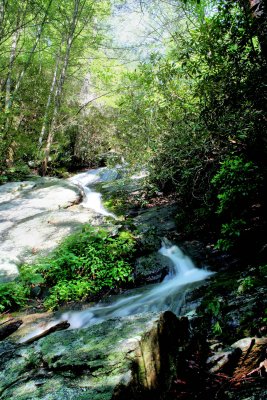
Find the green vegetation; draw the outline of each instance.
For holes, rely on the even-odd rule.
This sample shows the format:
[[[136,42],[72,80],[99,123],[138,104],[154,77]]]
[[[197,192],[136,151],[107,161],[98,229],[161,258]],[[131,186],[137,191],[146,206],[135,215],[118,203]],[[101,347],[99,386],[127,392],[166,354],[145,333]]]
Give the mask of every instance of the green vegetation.
[[[260,0],[259,9],[251,7],[249,1],[212,0],[165,2],[147,0],[141,3],[132,1],[131,6],[151,17],[155,39],[147,42],[146,53],[130,62],[133,52],[129,47],[124,49],[109,36],[109,17],[130,5],[127,1],[103,1],[79,0],[58,2],[54,0],[22,1],[4,3],[2,15],[3,28],[0,33],[1,100],[3,111],[1,115],[0,182],[24,176],[29,165],[40,172],[65,176],[67,171],[78,167],[102,165],[109,162],[109,156],[115,154],[114,164],[123,158],[131,165],[145,165],[150,172],[149,185],[166,194],[174,193],[179,204],[178,224],[186,236],[195,236],[204,230],[213,234],[217,248],[224,251],[237,251],[254,237],[256,252],[265,244],[261,236],[266,226],[266,170],[267,144],[264,134],[266,127],[266,31],[267,17],[266,4]],[[80,93],[94,93],[87,102]],[[146,207],[148,199],[142,198],[142,204]],[[122,204],[112,204],[119,210]]]
[[[1,107],[0,126],[0,182],[10,177],[18,166],[29,165],[43,174],[56,172],[57,168],[70,168],[83,163],[86,156],[87,163],[96,162],[89,157],[93,152],[95,157],[100,151],[108,149],[105,138],[106,134],[104,126],[108,111],[102,112],[101,108],[93,110],[91,114],[83,117],[83,122],[81,123],[79,99],[84,81],[79,79],[95,69],[93,60],[90,64],[89,59],[96,60],[102,58],[100,47],[103,40],[108,38],[102,25],[111,13],[111,1],[73,0],[58,1],[54,0],[12,0],[2,2],[0,8],[0,67],[1,71],[0,86],[0,103]],[[91,142],[90,151],[88,145],[84,150],[84,144]]]
[[[1,283],[0,288],[0,312],[3,312],[7,310],[11,310],[16,309],[25,305],[29,297],[30,291],[30,289],[22,284],[21,282],[11,282],[7,283]]]
[[[24,306],[29,298],[35,286],[42,288],[40,289],[49,288],[49,294],[44,303],[47,308],[54,309],[64,302],[84,300],[97,295],[101,292],[120,287],[123,283],[132,280],[132,268],[131,263],[135,248],[135,242],[132,236],[129,232],[124,231],[113,237],[106,230],[93,228],[89,225],[83,227],[82,231],[74,234],[65,239],[51,255],[44,258],[34,265],[25,265],[21,267],[21,274],[17,281],[0,285],[0,302],[1,306],[0,311],[9,310],[19,307]]]
[[[266,130],[266,63],[265,42],[261,35],[267,20],[267,11],[262,4],[261,22],[256,17],[246,1],[220,0],[216,2],[204,1],[186,1],[186,6],[177,5],[180,21],[171,25],[172,34],[164,54],[152,54],[149,61],[144,62],[134,71],[124,76],[127,84],[135,83],[135,91],[128,91],[120,100],[119,107],[118,128],[124,153],[134,160],[142,158],[148,165],[151,181],[160,191],[177,193],[180,211],[177,220],[181,230],[188,236],[202,235],[203,230],[212,232],[217,241],[217,248],[224,250],[238,250],[253,238],[256,252],[266,243],[260,235],[266,225],[266,196],[264,192],[267,174],[266,164],[267,144],[262,133]]]
[[[149,173],[147,194],[138,193],[131,197],[124,188],[120,197],[108,192],[106,206],[122,214],[130,203],[145,206],[153,204],[151,192],[172,196],[178,203],[177,223],[181,238],[200,238],[213,240],[216,249],[229,252],[259,264],[266,262],[266,211],[267,153],[266,127],[267,15],[266,2],[258,0],[259,7],[251,7],[250,0],[209,0],[151,1],[133,2],[141,13],[147,13],[154,25],[146,45],[146,53],[137,58],[130,47],[123,48],[110,38],[109,17],[128,5],[127,1],[57,0],[19,0],[4,2],[0,8],[0,101],[3,111],[0,117],[1,138],[0,147],[0,183],[25,177],[31,171],[65,176],[68,171],[80,167],[120,162],[123,158],[131,165],[145,166]],[[68,239],[48,258],[35,267],[34,271],[43,281],[40,286],[50,286],[50,296],[45,303],[52,308],[61,302],[85,298],[128,279],[131,275],[129,260],[132,250],[130,237],[111,238],[107,233],[93,233],[89,230]],[[14,283],[18,296],[11,294],[10,283],[1,288],[4,307],[21,305],[28,294],[26,288],[37,285],[29,278]],[[257,277],[245,276],[241,282],[233,284],[236,293],[249,293],[252,287],[257,287]],[[31,268],[25,266],[25,271],[30,274]],[[120,254],[119,247],[126,248]]]
[[[227,343],[236,340],[245,336],[261,335],[261,328],[265,326],[266,322],[266,302],[264,297],[267,280],[267,269],[266,265],[252,267],[245,271],[239,270],[217,274],[212,280],[208,287],[200,288],[198,295],[203,296],[202,301],[198,309],[198,315],[202,317],[202,328],[207,334],[211,336],[215,335]]]

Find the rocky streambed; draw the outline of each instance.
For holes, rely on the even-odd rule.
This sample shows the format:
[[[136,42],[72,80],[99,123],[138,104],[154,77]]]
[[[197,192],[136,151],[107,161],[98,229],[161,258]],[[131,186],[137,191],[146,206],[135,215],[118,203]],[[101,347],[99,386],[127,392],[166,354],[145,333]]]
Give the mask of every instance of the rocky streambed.
[[[19,315],[23,323],[16,321],[19,329],[0,342],[0,399],[87,399],[94,400],[123,399],[135,400],[160,399],[238,399],[260,400],[266,398],[266,351],[267,345],[263,314],[267,304],[261,287],[241,291],[245,277],[232,262],[233,272],[227,270],[230,259],[209,251],[200,241],[183,243],[183,249],[193,257],[198,266],[210,264],[225,271],[214,276],[202,286],[187,287],[179,301],[179,317],[169,311],[146,312],[116,317],[114,313],[98,323],[82,328],[69,330],[69,321],[60,320],[52,314]],[[140,256],[136,261],[134,276],[137,285],[162,282],[173,268],[173,261],[158,252],[163,235],[173,240],[178,237],[174,218],[177,208],[171,203],[141,208],[133,207],[126,210],[127,216],[112,223],[112,213],[103,207],[100,195],[87,187],[89,173],[79,175],[79,182],[73,178],[67,181],[40,178],[35,181],[3,185],[0,189],[2,228],[2,240],[0,249],[2,253],[1,276],[2,281],[13,278],[18,272],[16,264],[25,260],[30,261],[54,248],[62,238],[86,222],[97,225],[109,225],[116,230],[126,226],[135,230],[140,248]],[[107,200],[114,198],[118,192],[123,199],[139,195],[142,185],[139,179],[124,180],[122,171],[102,169],[90,177],[89,181],[104,193]],[[37,328],[44,333],[25,342],[25,335]],[[86,193],[86,206],[80,204]],[[5,331],[6,323],[1,323],[0,330]],[[162,298],[162,291],[158,290],[158,299]],[[254,325],[249,323],[249,318],[254,321]]]
[[[0,186],[0,213],[1,217],[0,230],[0,282],[8,281],[18,275],[18,270],[17,265],[26,262],[31,262],[38,256],[46,254],[55,248],[63,238],[88,221],[92,224],[100,225],[103,221],[103,217],[92,210],[80,206],[83,195],[81,188],[69,181],[52,178],[38,178],[33,181],[17,182],[8,183]]]

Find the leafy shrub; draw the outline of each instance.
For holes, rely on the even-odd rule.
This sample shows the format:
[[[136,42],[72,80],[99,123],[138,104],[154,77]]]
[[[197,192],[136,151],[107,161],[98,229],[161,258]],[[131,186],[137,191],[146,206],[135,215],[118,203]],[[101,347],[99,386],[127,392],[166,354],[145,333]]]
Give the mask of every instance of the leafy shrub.
[[[13,167],[11,167],[5,170],[0,176],[0,184],[3,184],[9,181],[18,181],[26,179],[29,174],[30,174],[30,170],[29,167],[25,164],[18,164]]]
[[[122,282],[130,281],[132,269],[130,262],[134,251],[134,240],[130,233],[126,232],[121,232],[117,237],[111,237],[107,230],[100,229],[96,229],[89,226],[85,226],[82,231],[69,236],[54,252],[51,256],[44,259],[36,266],[36,272],[42,275],[46,284],[51,287],[50,296],[45,303],[48,308],[55,308],[59,303],[74,300],[83,300],[105,288],[113,288]]]
[[[221,224],[221,237],[216,244],[216,248],[226,251],[234,247],[238,240],[249,224],[251,206],[255,200],[261,184],[262,179],[257,166],[250,161],[245,161],[244,157],[238,156],[231,156],[223,161],[219,170],[213,178],[211,182],[218,193],[217,197],[219,201],[217,206],[216,213],[227,222]]]
[[[220,297],[209,297],[205,299],[204,299],[201,306],[203,315],[207,317],[210,319],[211,325],[211,331],[212,331],[214,335],[219,336],[223,333],[222,325],[223,327],[222,307],[223,309],[222,300],[224,300]]]
[[[267,263],[266,265],[260,266],[259,269],[259,273],[261,277],[266,279],[267,277]]]
[[[76,280],[66,281],[67,280],[60,281],[55,285],[51,291],[49,298],[44,303],[47,308],[52,309],[58,304],[62,302],[66,302],[79,299],[80,300],[86,299],[87,297],[96,291],[93,282],[89,281],[85,278],[81,278]]]
[[[219,190],[218,195],[219,204],[217,208],[217,212],[219,215],[228,211],[232,212],[248,201],[257,189],[260,179],[257,166],[250,161],[245,161],[243,157],[239,156],[233,156],[222,162],[219,170],[212,180],[212,184]]]
[[[222,238],[219,239],[216,244],[215,248],[219,249],[223,251],[227,251],[231,249],[233,246],[236,238],[240,237],[242,230],[246,225],[245,221],[241,219],[237,220],[238,219],[232,219],[230,223],[222,224],[221,229],[221,234]]]
[[[248,276],[241,280],[239,286],[237,290],[239,294],[242,294],[248,292],[255,287],[256,283],[256,281],[254,277]]]
[[[45,301],[45,306],[50,309],[53,309],[63,302],[83,300],[107,288],[114,288],[123,282],[130,281],[132,272],[131,262],[135,249],[135,242],[132,236],[129,232],[121,232],[116,236],[112,237],[107,230],[99,229],[98,230],[86,224],[80,232],[73,234],[65,239],[51,255],[42,259],[35,266],[27,265],[23,265],[20,270],[20,276],[16,281],[0,285],[0,312],[7,310],[12,310],[25,305],[30,296],[31,288],[37,285],[45,286],[51,288],[49,297]]]
[[[11,310],[16,309],[25,305],[29,296],[30,292],[30,289],[22,284],[23,283],[15,282],[10,282],[6,283],[0,284],[0,312],[2,312],[6,310]]]

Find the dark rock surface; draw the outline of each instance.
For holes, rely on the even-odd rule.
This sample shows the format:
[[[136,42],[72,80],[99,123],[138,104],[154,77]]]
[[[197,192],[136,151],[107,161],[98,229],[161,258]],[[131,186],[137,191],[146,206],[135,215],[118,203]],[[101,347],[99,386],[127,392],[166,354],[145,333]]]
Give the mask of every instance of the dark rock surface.
[[[136,284],[139,285],[150,283],[157,283],[161,282],[164,278],[173,268],[173,264],[170,259],[164,256],[157,252],[154,252],[148,255],[140,257],[136,260],[135,269],[135,274],[134,279]]]
[[[136,228],[138,238],[140,245],[141,251],[146,252],[150,252],[158,250],[161,246],[161,241],[163,237],[169,238],[175,231],[176,227],[175,220],[175,215],[178,208],[174,205],[168,205],[166,206],[161,206],[155,207],[148,209],[139,211],[137,216],[133,218],[133,223]]]

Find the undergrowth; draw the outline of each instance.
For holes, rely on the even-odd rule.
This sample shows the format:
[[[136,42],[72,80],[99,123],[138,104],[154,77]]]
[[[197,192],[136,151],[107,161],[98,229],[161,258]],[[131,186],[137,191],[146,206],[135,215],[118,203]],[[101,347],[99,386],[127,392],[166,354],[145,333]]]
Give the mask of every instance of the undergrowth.
[[[68,237],[48,256],[41,259],[34,265],[22,265],[20,272],[20,277],[14,281],[0,285],[0,312],[16,309],[25,305],[33,292],[34,287],[38,287],[43,293],[45,288],[49,288],[49,293],[44,302],[45,307],[49,309],[54,309],[64,302],[84,300],[104,290],[118,287],[124,282],[131,280],[132,272],[131,262],[135,249],[135,243],[134,239],[130,233],[126,231],[122,232],[115,236],[111,236],[107,230],[99,229],[87,225],[82,228],[82,231],[75,233]]]

